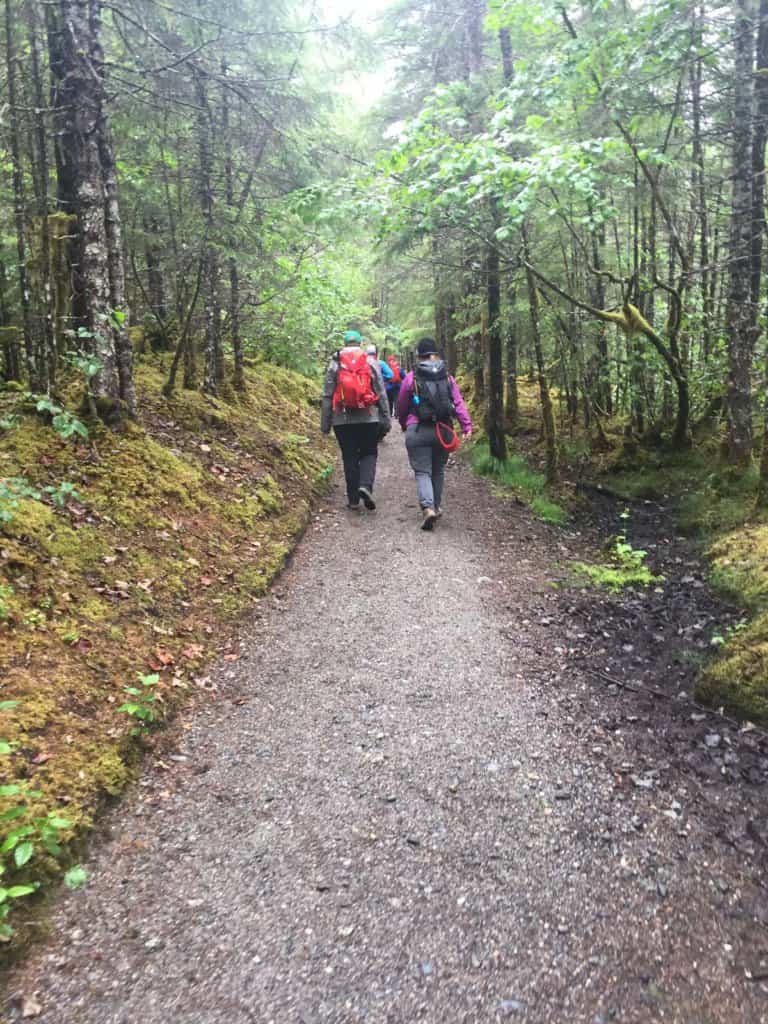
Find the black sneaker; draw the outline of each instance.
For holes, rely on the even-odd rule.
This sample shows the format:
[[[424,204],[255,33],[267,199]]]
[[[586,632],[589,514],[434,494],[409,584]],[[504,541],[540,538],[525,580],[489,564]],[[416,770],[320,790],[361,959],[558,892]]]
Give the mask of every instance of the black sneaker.
[[[365,487],[360,487],[357,492],[368,510],[372,511],[376,509],[376,503],[369,489]]]
[[[360,501],[349,501],[347,505],[347,509],[354,511],[361,511]]]

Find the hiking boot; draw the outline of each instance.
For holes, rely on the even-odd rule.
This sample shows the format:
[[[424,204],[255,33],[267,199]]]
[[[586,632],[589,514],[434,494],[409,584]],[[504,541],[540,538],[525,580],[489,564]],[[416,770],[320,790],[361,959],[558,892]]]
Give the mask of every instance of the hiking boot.
[[[376,503],[369,489],[361,486],[358,490],[358,494],[368,510],[372,511],[376,509]]]
[[[361,506],[359,500],[357,501],[348,501],[347,506],[347,510],[357,511],[361,511]]]
[[[435,510],[431,507],[427,507],[423,509],[423,520],[421,529],[427,531],[432,531],[437,517]]]
[[[435,507],[434,512],[435,510],[435,518],[438,519],[442,518],[443,514],[443,511],[441,507]]]

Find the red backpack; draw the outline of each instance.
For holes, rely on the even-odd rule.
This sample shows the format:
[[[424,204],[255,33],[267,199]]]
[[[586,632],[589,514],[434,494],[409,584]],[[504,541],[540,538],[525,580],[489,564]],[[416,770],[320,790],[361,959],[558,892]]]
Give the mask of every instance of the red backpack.
[[[340,350],[338,357],[339,366],[333,400],[334,411],[364,409],[376,404],[378,398],[372,387],[371,367],[365,352],[357,346]]]
[[[389,366],[393,373],[392,384],[394,385],[401,384],[403,378],[402,371],[394,355],[390,355],[387,360]]]

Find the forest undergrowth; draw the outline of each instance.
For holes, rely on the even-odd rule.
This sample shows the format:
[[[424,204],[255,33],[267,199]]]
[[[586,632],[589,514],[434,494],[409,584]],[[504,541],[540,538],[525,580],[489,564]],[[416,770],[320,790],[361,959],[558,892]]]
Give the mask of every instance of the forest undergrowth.
[[[625,424],[621,419],[603,422],[599,443],[591,432],[561,416],[559,426],[560,479],[556,487],[547,486],[543,468],[546,458],[540,413],[533,384],[519,380],[520,416],[518,429],[510,436],[510,456],[501,466],[489,455],[487,442],[481,437],[472,453],[473,469],[494,478],[528,504],[537,516],[551,523],[578,522],[593,509],[589,491],[594,487],[615,506],[611,535],[605,538],[604,558],[599,562],[573,566],[577,573],[597,587],[617,591],[625,587],[647,587],[659,582],[642,546],[648,537],[638,537],[630,509],[643,505],[658,509],[659,538],[668,528],[687,538],[707,569],[707,582],[716,597],[737,610],[737,616],[712,632],[695,686],[695,698],[715,708],[720,707],[748,721],[765,725],[768,720],[768,520],[756,507],[759,474],[756,465],[746,472],[735,472],[719,459],[724,434],[716,428],[697,438],[687,451],[627,443]],[[684,590],[691,585],[688,563],[683,563],[668,583]]]
[[[244,611],[258,604],[308,520],[313,495],[321,493],[330,473],[329,452],[317,432],[314,383],[290,371],[262,363],[247,371],[247,390],[225,400],[190,391],[168,401],[161,393],[167,370],[158,354],[137,363],[142,426],[130,423],[119,433],[89,425],[89,437],[62,438],[16,387],[0,391],[0,409],[4,424],[1,476],[16,488],[2,506],[6,517],[0,549],[0,729],[6,782],[0,792],[0,812],[8,821],[0,860],[19,897],[60,874],[105,800],[118,794],[135,774],[141,755],[155,743],[153,728],[185,703],[215,701],[204,667],[215,656],[236,660],[232,626]],[[15,950],[44,927],[44,913],[26,915],[11,948]]]

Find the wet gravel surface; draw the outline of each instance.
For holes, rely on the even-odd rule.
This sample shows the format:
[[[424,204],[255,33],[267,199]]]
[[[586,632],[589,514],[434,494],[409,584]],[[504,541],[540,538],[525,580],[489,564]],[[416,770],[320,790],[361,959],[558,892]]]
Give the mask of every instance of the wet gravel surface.
[[[487,485],[458,468],[448,475],[445,518],[431,535],[419,532],[413,484],[399,437],[383,445],[375,514],[345,512],[338,487],[317,515],[289,570],[243,634],[239,661],[223,663],[211,676],[211,703],[180,728],[178,751],[154,768],[107,822],[92,851],[88,887],[62,897],[49,940],[8,982],[7,1019],[20,1020],[25,1009],[43,1024],[190,1024],[522,1021],[539,1024],[768,1022],[768,944],[759,866],[715,827],[681,749],[655,741],[657,700],[633,712],[638,695],[590,676],[599,624],[562,585],[571,558],[583,558],[592,535],[546,528],[515,503],[493,497]],[[630,670],[620,658],[610,671]]]

